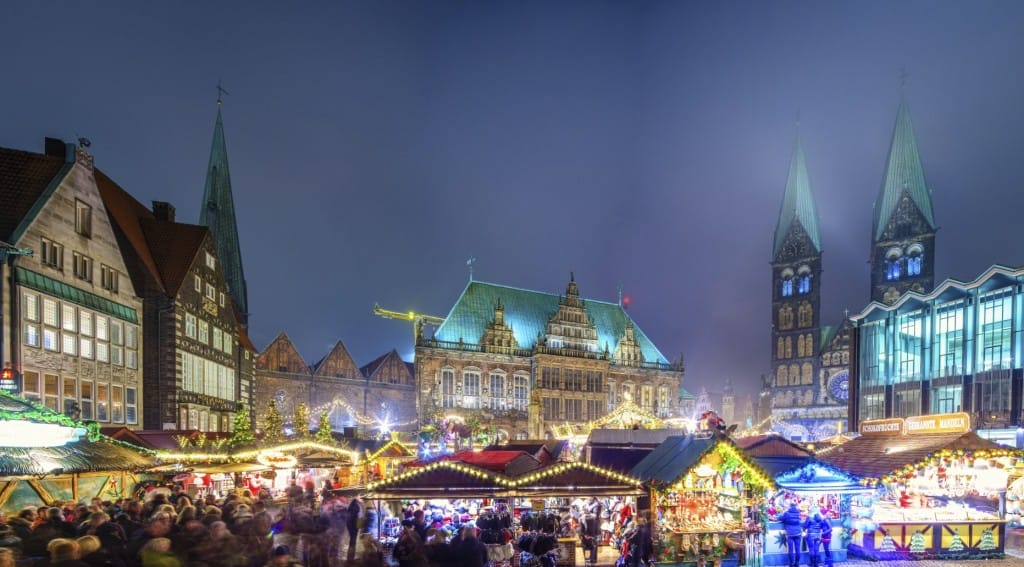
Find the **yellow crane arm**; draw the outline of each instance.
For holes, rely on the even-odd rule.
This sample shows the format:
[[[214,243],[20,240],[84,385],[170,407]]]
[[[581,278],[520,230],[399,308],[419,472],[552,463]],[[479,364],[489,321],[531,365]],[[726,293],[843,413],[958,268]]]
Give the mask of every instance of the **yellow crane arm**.
[[[379,303],[375,303],[374,308],[374,313],[379,316],[386,318],[403,320],[412,322],[421,321],[426,324],[438,326],[444,322],[445,318],[418,313],[412,311],[406,312],[400,312],[384,309],[380,307]]]

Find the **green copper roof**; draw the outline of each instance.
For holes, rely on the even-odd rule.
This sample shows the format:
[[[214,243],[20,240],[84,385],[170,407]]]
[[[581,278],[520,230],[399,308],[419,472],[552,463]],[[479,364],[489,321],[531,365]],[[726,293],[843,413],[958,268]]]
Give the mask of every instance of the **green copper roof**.
[[[219,261],[228,287],[244,317],[248,315],[247,298],[247,290],[242,263],[232,192],[227,153],[219,100],[218,108],[199,223],[209,228],[215,239]]]
[[[926,185],[906,99],[901,99],[892,138],[883,184],[875,206],[876,214],[874,221],[874,239],[878,240],[882,235],[890,217],[899,203],[904,192],[908,193],[931,228],[936,228],[935,224],[930,192]]]
[[[821,246],[818,216],[808,176],[801,140],[798,133],[791,161],[785,192],[774,237],[773,258],[778,256],[786,237],[794,222],[799,222],[814,245],[816,251],[821,252]]]
[[[494,306],[500,300],[504,307],[505,322],[511,327],[516,340],[521,348],[532,348],[535,344],[539,333],[543,334],[550,317],[558,310],[560,295],[552,294],[471,280],[433,337],[440,341],[478,343],[483,335],[485,328],[494,319]],[[596,327],[601,352],[607,344],[610,353],[614,353],[619,341],[624,335],[626,324],[632,320],[619,304],[585,299],[587,316]],[[635,338],[640,346],[646,362],[670,363],[633,321]]]
[[[132,323],[139,323],[135,308],[120,304],[97,295],[77,288],[62,282],[21,267],[16,267],[16,280],[18,284],[59,298]]]
[[[678,390],[678,395],[680,399],[695,399],[694,395],[684,388],[680,386]]]

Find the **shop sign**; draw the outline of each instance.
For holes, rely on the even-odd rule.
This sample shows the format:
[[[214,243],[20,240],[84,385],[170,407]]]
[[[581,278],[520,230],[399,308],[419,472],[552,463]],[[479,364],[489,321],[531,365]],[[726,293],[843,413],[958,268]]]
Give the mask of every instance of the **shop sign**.
[[[900,436],[903,432],[903,428],[904,420],[900,418],[895,418],[891,419],[883,419],[867,421],[862,422],[860,426],[860,433],[865,436],[869,435],[874,436]]]
[[[954,413],[952,414],[946,414],[928,415],[909,417],[905,418],[905,431],[907,435],[918,434],[949,433],[964,433],[970,431],[970,416],[966,413]]]
[[[21,393],[21,377],[19,373],[10,368],[4,368],[0,373],[0,390],[12,395],[16,396]]]
[[[295,456],[285,454],[279,451],[266,450],[259,453],[256,458],[259,463],[265,466],[276,468],[285,468],[283,469],[294,468],[297,464],[297,460]]]

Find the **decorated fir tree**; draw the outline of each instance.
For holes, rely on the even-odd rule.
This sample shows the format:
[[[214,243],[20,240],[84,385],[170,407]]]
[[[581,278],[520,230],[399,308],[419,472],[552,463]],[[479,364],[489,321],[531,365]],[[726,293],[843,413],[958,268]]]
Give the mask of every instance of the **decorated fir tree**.
[[[897,551],[895,545],[893,538],[887,533],[883,538],[882,542],[878,550],[880,552],[884,552],[884,553]]]
[[[252,430],[252,426],[248,410],[242,404],[238,404],[232,427],[231,436],[229,440],[229,445],[234,446],[243,445],[254,442],[255,438]]]
[[[988,528],[983,530],[980,542],[979,543],[979,550],[988,551],[996,549],[994,534],[992,528]]]
[[[328,412],[325,410],[320,412],[319,423],[319,427],[315,436],[315,438],[318,442],[325,443],[332,443],[334,440],[332,433],[332,427],[329,420]]]
[[[296,406],[293,418],[293,427],[295,435],[304,437],[309,435],[309,413],[307,407],[304,403],[300,403]]]
[[[268,405],[263,437],[263,441],[271,443],[280,442],[284,437],[283,420],[277,406],[276,400],[271,399]]]
[[[960,536],[958,531],[954,529],[952,540],[948,549],[951,552],[963,552],[965,549],[964,543]]]
[[[926,544],[924,535],[921,531],[917,531],[911,536],[909,550],[912,553],[918,554],[926,552]]]

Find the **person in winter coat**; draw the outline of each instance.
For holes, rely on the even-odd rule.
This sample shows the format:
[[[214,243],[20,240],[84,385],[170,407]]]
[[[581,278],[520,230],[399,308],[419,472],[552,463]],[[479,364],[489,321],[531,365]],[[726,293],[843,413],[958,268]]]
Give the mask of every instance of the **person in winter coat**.
[[[782,514],[779,519],[783,526],[787,541],[787,549],[788,553],[789,567],[799,567],[801,551],[802,523],[799,511],[795,502],[790,502],[788,510]]]
[[[816,512],[812,517],[810,517],[804,522],[803,527],[806,532],[806,538],[810,567],[817,567],[819,562],[819,551],[822,535],[822,517]]]
[[[414,520],[402,520],[402,532],[393,551],[393,557],[398,561],[399,567],[427,567],[427,556],[422,542],[417,532]]]
[[[832,525],[827,515],[822,517],[821,524],[821,541],[825,563],[829,567],[833,567],[833,558],[831,553]]]
[[[471,526],[465,526],[460,530],[459,539],[457,543],[453,541],[452,548],[452,554],[455,560],[452,564],[462,567],[483,567],[488,563],[488,558],[486,546],[476,537],[475,528]]]

